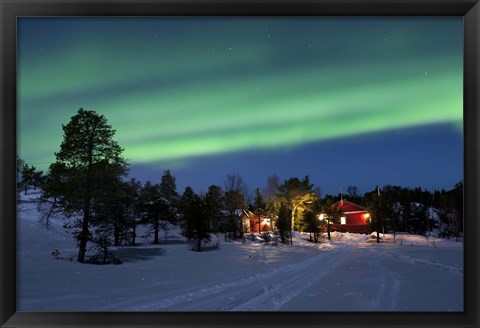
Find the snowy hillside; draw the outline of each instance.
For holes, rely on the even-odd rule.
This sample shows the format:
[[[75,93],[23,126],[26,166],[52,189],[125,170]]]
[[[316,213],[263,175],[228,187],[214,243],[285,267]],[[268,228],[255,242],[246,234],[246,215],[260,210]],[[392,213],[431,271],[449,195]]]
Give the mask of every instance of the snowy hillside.
[[[384,236],[382,244],[376,244],[366,235],[333,233],[331,242],[322,237],[320,245],[307,242],[308,234],[295,234],[293,246],[278,246],[264,245],[257,242],[226,242],[219,236],[220,249],[200,253],[189,251],[181,236],[174,230],[168,238],[172,242],[162,245],[150,245],[148,240],[143,240],[143,246],[114,248],[115,255],[124,262],[119,265],[101,265],[81,264],[74,261],[77,250],[72,236],[65,232],[61,220],[54,221],[50,230],[45,230],[39,223],[34,194],[29,194],[19,203],[18,228],[18,249],[17,310],[26,311],[276,311],[463,311],[463,243],[435,238],[407,235],[397,235],[395,244],[391,235]],[[55,259],[51,253],[59,250],[59,258]]]

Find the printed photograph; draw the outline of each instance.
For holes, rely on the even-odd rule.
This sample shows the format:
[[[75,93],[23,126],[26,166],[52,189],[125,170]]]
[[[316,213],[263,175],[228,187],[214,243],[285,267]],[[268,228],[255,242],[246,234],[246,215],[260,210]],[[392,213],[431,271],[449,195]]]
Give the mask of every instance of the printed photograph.
[[[413,17],[261,17],[18,17],[17,30],[17,311],[82,312],[266,311],[363,312],[464,312],[463,213],[463,18],[459,16]]]

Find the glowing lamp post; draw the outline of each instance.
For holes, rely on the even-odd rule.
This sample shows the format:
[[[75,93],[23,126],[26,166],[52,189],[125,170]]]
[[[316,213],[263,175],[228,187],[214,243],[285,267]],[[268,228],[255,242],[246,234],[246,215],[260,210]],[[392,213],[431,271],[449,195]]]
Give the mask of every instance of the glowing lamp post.
[[[331,222],[328,218],[326,214],[323,213],[319,215],[319,220],[323,222],[325,222],[325,224],[330,224]]]
[[[318,242],[319,234],[320,234],[318,225],[316,224],[315,223],[314,234],[314,242],[316,243]],[[320,214],[319,214],[318,218],[321,223],[323,223],[324,219],[325,219],[325,215],[322,213]]]

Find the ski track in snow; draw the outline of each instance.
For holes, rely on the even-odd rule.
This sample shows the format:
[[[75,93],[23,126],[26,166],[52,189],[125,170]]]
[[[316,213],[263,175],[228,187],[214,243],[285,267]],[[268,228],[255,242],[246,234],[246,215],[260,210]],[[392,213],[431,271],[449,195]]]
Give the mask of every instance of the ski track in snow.
[[[463,266],[457,266],[430,260],[428,259],[415,257],[408,255],[385,252],[381,253],[384,255],[393,257],[400,261],[408,262],[408,263],[425,265],[434,268],[447,271],[463,274]],[[370,249],[373,251],[379,251],[374,249],[374,244],[359,243],[356,248],[366,249]]]
[[[380,262],[378,259],[372,259],[372,257],[368,257],[368,264],[370,268],[372,268],[374,272],[378,272],[380,274],[378,286],[378,292],[374,300],[372,300],[372,309],[379,310],[386,310],[391,311],[395,309],[397,305],[398,296],[401,286],[401,280],[399,275],[393,272],[389,272]]]
[[[176,310],[201,311],[275,311],[305,290],[314,283],[334,270],[348,254],[341,252],[329,252],[320,254],[293,265],[285,265],[266,272],[254,275],[237,280],[215,283],[199,286],[193,290],[186,291],[180,294],[163,297],[161,301],[152,300],[152,296],[143,299],[135,298],[134,304],[116,304],[115,307],[128,308],[138,311],[149,311],[168,310],[172,307]]]
[[[288,272],[286,277],[282,275],[262,282],[265,292],[231,309],[237,311],[250,311],[254,310],[261,311],[273,311],[278,309],[305,290],[314,283],[335,269],[342,261],[346,257],[346,253],[332,252],[326,255],[318,256],[303,262],[294,267],[293,272]]]
[[[338,268],[343,268],[356,256],[354,249],[342,246],[327,252],[321,252],[317,255],[295,263],[284,265],[259,273],[240,278],[214,282],[200,285],[186,290],[179,290],[162,294],[160,300],[154,293],[104,306],[101,310],[114,310],[120,308],[135,311],[273,311],[281,309],[296,297],[300,295],[319,282],[323,284],[328,284]],[[405,262],[414,265],[426,265],[431,268],[439,270],[445,270],[455,273],[463,273],[462,269],[454,266],[401,254],[385,252],[380,249],[370,248],[355,248],[366,256],[366,265],[371,273],[372,279],[366,282],[369,286],[376,286],[376,291],[372,298],[367,301],[371,304],[367,307],[373,311],[393,311],[398,308],[400,296],[404,287],[401,276],[383,265],[381,260],[389,258],[399,262]],[[265,256],[261,249],[254,258]],[[354,295],[348,293],[342,296]]]
[[[455,266],[437,262],[430,261],[425,259],[418,258],[406,255],[394,255],[396,258],[410,263],[426,265],[434,268],[448,271],[462,273],[463,275],[463,269],[464,268]]]

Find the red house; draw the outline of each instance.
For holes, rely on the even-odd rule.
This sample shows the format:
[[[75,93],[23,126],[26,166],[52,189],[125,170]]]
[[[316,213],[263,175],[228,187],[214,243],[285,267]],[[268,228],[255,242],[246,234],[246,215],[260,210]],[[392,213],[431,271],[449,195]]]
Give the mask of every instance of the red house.
[[[369,231],[370,215],[368,211],[365,207],[359,205],[345,200],[342,200],[333,205],[339,208],[343,209],[343,214],[341,218],[339,224],[332,224],[331,229],[333,231],[345,232],[360,233],[368,233]]]
[[[244,232],[253,233],[266,232],[270,231],[274,229],[274,224],[273,219],[269,217],[264,215],[259,215],[252,212],[244,208],[240,214],[244,228]]]

